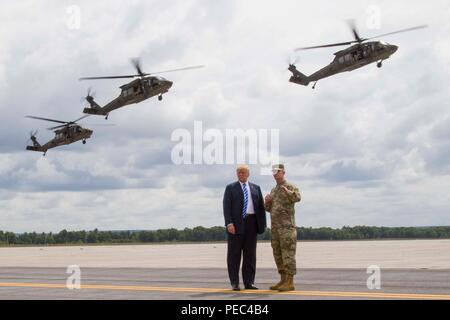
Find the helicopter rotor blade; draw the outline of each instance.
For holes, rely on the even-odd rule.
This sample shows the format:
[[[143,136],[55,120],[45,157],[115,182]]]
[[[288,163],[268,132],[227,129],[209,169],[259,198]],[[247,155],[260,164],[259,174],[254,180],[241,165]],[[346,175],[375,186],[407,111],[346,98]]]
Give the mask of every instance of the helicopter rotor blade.
[[[131,59],[131,61],[136,69],[136,70],[138,74],[133,75],[111,76],[88,77],[85,77],[79,78],[79,81],[86,80],[110,79],[132,78],[140,77],[142,78],[146,76],[154,74],[158,74],[172,72],[186,70],[195,69],[204,67],[204,65],[199,65],[181,68],[155,72],[150,73],[146,73],[142,71],[140,64],[140,60],[136,58],[135,59]]]
[[[49,130],[53,130],[65,127],[69,127],[70,126],[69,122],[68,124],[61,125],[53,127],[47,128]]]
[[[206,67],[203,65],[195,65],[197,66],[192,66],[181,68],[174,69],[162,71],[154,72],[147,74],[149,75],[165,73],[180,71],[185,70],[196,69]]]
[[[299,55],[293,57],[292,55],[290,56],[286,59],[286,61],[288,64],[289,65],[296,65],[300,60],[300,56],[297,56]]]
[[[360,43],[364,41],[364,39],[359,36],[356,26],[356,24],[355,20],[351,19],[352,20],[347,20],[347,23],[352,31],[355,41]]]
[[[90,116],[90,114],[85,114],[87,115],[84,115],[78,119],[74,121],[69,122],[69,124],[74,124],[83,119]]]
[[[138,76],[143,77],[147,74],[142,71],[140,64],[140,59],[138,58],[135,58],[131,59],[131,61],[135,68],[138,74]]]
[[[93,126],[118,126],[115,124],[103,124],[99,123],[89,124],[84,123],[81,125],[86,126],[90,126],[88,127]]]
[[[41,120],[54,122],[59,123],[67,124],[69,122],[58,120],[52,119],[40,117],[32,116],[26,116],[24,117],[29,118]]]
[[[356,43],[361,43],[365,41],[377,38],[395,34],[400,33],[411,31],[428,27],[427,25],[422,25],[410,28],[408,28],[404,29],[375,36],[368,38],[361,38],[358,33],[356,27],[354,20],[348,20],[347,22],[353,33],[355,40],[353,41],[338,43],[323,45],[307,47],[304,47],[296,48],[295,51],[313,49],[319,48],[323,48],[339,46],[350,45]]]
[[[140,75],[125,75],[121,76],[109,76],[91,77],[85,77],[79,78],[79,81],[88,80],[108,79],[114,79],[131,78],[140,77]]]
[[[363,41],[370,40],[376,38],[382,37],[399,33],[401,33],[416,30],[425,28],[429,27],[426,25],[421,25],[419,26],[413,27],[400,30],[392,32],[379,35],[375,36],[365,39],[363,39]]]
[[[339,46],[349,45],[359,41],[350,41],[348,42],[336,43],[332,44],[322,45],[306,47],[300,47],[295,49],[295,51],[306,50],[319,48],[323,48]]]

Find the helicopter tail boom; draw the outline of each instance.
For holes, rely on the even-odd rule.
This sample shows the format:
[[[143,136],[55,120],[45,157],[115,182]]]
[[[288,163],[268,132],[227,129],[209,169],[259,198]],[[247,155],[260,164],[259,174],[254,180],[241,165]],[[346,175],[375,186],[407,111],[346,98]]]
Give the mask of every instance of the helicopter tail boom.
[[[95,108],[89,107],[91,108],[84,108],[83,113],[94,115],[106,115],[106,114],[103,110],[102,112],[102,108]]]
[[[28,146],[27,145],[26,150],[33,151],[41,152],[45,152],[44,148],[43,150],[42,147],[32,146]]]
[[[292,77],[290,78],[290,82],[291,82],[306,86],[310,83],[310,81],[309,77],[298,71],[294,64],[290,64],[288,70],[292,72]]]

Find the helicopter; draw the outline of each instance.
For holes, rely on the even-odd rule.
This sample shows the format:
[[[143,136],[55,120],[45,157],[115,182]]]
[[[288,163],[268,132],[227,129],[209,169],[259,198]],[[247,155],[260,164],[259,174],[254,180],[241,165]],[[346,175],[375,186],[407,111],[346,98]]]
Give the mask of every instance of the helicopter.
[[[173,84],[173,82],[159,76],[151,76],[151,75],[170,72],[193,69],[202,68],[202,65],[188,67],[163,71],[152,73],[146,73],[142,71],[139,59],[132,59],[131,61],[137,72],[137,74],[131,75],[113,76],[95,77],[84,77],[78,80],[112,79],[131,78],[137,78],[127,84],[120,86],[121,92],[119,96],[102,107],[95,102],[93,97],[90,93],[90,90],[85,98],[91,107],[84,108],[83,113],[94,115],[103,115],[107,119],[110,112],[114,110],[133,103],[138,103],[154,96],[158,96],[158,100],[161,101],[163,94],[169,91]]]
[[[295,63],[289,63],[288,70],[293,73],[289,81],[300,85],[307,86],[314,81],[313,90],[318,81],[336,74],[344,72],[352,71],[372,63],[377,62],[377,67],[381,69],[383,61],[389,58],[398,50],[398,46],[387,43],[383,41],[374,41],[366,42],[366,41],[385,36],[415,30],[424,28],[428,26],[423,25],[391,32],[368,38],[361,38],[353,21],[347,21],[351,29],[355,40],[351,41],[331,44],[297,48],[295,51],[350,45],[352,46],[334,53],[335,57],[331,63],[309,76],[307,76],[297,70]]]
[[[33,116],[25,116],[29,118],[60,123],[62,124],[54,127],[48,128],[48,130],[54,130],[55,137],[46,143],[42,145],[38,142],[36,137],[37,131],[30,133],[30,139],[33,144],[32,146],[28,145],[25,149],[32,151],[43,152],[44,157],[48,149],[54,148],[59,146],[66,145],[73,143],[82,139],[82,143],[85,144],[87,139],[91,137],[93,130],[81,127],[77,122],[89,116],[90,115],[84,115],[84,116],[74,121],[69,122],[45,118]]]

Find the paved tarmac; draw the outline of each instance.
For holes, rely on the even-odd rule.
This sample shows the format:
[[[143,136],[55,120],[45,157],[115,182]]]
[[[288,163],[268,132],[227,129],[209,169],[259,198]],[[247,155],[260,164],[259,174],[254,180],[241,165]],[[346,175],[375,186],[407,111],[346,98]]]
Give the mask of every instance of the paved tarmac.
[[[81,268],[81,289],[68,289],[66,285],[69,275],[64,268],[11,268],[1,267],[0,272],[0,299],[170,299],[207,300],[224,299],[238,300],[293,299],[299,300],[310,299],[414,299],[420,300],[437,299],[450,300],[450,270],[431,270],[391,269],[381,270],[381,289],[369,290],[367,284],[368,275],[365,269],[299,269],[295,279],[296,291],[282,293],[268,290],[269,286],[278,280],[275,269],[258,269],[256,283],[260,290],[256,291],[246,290],[239,292],[231,291],[228,284],[227,270],[222,268],[212,269],[175,268],[161,269],[129,268]]]
[[[226,243],[138,245],[45,247],[0,247],[0,299],[189,299],[391,299],[450,299],[450,240],[402,240],[397,241],[357,241],[299,242],[297,251],[298,273],[295,279],[296,291],[281,293],[268,290],[270,286],[278,281],[270,243],[264,242],[258,243],[257,279],[256,284],[261,290],[234,292],[230,290],[226,267]],[[81,289],[70,290],[65,286],[70,274],[66,273],[69,265],[78,265],[81,269]],[[369,290],[366,281],[372,275],[367,273],[367,267],[376,265],[381,269],[381,289]]]

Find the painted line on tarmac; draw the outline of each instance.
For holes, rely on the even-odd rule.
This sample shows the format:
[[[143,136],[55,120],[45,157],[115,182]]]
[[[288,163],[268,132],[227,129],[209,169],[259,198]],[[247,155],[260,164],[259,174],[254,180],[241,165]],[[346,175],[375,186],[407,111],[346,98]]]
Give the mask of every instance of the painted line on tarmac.
[[[450,300],[450,295],[436,294],[421,294],[368,292],[352,292],[312,291],[293,291],[281,292],[269,290],[249,290],[233,291],[229,289],[205,288],[192,288],[170,287],[131,286],[127,285],[108,285],[87,284],[81,285],[81,289],[100,290],[144,291],[153,292],[161,292],[200,293],[210,293],[233,294],[250,294],[279,295],[329,297],[347,298],[345,297],[357,298],[397,299],[407,299],[426,300],[430,299],[435,300]],[[56,289],[67,289],[66,284],[35,283],[2,282],[0,287],[33,288]]]

